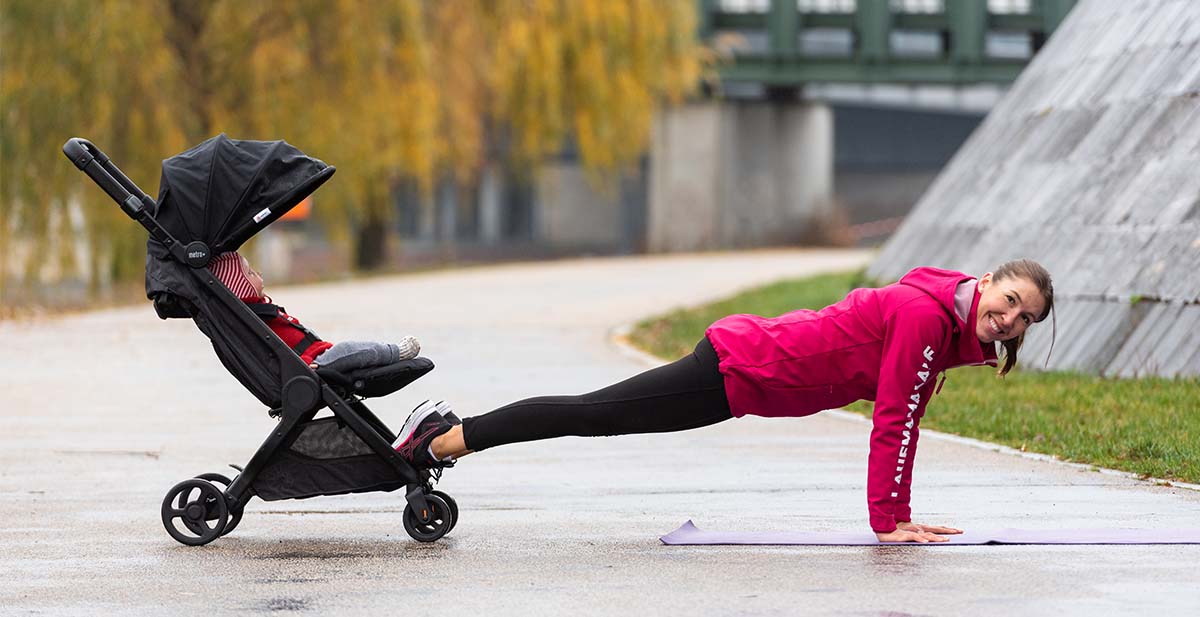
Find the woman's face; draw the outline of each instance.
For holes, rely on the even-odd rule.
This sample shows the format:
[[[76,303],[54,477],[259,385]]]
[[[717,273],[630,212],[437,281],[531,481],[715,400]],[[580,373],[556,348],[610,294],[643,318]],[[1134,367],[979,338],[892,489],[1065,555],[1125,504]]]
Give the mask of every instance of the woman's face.
[[[979,280],[978,285],[981,295],[977,311],[976,334],[981,343],[989,343],[1013,339],[1023,334],[1045,311],[1045,301],[1033,282],[1020,277],[1012,277],[1000,280],[993,280],[993,275],[990,271]]]

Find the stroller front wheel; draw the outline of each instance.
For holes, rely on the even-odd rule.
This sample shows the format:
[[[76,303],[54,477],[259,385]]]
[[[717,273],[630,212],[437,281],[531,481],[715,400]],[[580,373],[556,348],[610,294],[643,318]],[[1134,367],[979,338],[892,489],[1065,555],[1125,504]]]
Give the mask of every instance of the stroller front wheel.
[[[457,523],[459,515],[459,509],[457,503],[451,496],[444,492],[439,490],[434,490],[429,494],[435,495],[443,499],[447,504],[450,510],[451,520],[447,533],[453,530]]]
[[[439,539],[449,532],[455,521],[449,505],[444,499],[435,494],[431,493],[424,496],[430,510],[427,522],[421,522],[420,517],[410,504],[406,505],[403,515],[404,528],[413,539],[423,542],[433,542]]]

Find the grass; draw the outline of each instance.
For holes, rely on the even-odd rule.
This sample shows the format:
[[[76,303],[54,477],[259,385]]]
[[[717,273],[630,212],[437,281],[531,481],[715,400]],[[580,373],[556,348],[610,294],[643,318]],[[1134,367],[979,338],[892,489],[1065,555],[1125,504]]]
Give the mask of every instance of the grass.
[[[1065,460],[1132,472],[1144,476],[1200,484],[1200,379],[1113,379],[1072,373],[1022,371],[1019,364],[1006,378],[996,378],[995,370],[983,366],[950,370],[943,390],[930,401],[922,427],[1002,444],[1027,451],[1053,455]],[[733,312],[774,315],[802,308],[819,308],[840,300],[850,289],[869,284],[860,272],[848,272],[777,283],[705,306],[676,311],[638,323],[631,336],[633,342],[649,352],[670,360],[690,353],[710,323]],[[847,409],[870,417],[871,403],[859,401]]]

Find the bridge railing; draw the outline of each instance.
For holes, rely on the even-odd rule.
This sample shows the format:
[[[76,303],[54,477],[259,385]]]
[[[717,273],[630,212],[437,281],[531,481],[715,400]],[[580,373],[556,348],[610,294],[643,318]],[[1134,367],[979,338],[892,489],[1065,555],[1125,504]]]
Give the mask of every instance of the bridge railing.
[[[766,34],[766,50],[734,50],[732,62],[719,66],[724,80],[758,82],[771,86],[795,86],[810,82],[962,83],[1013,81],[1029,59],[988,55],[987,42],[989,33],[1027,34],[1031,54],[1036,53],[1073,6],[1076,0],[1028,0],[1028,12],[989,11],[989,0],[943,0],[938,12],[908,11],[904,0],[860,0],[840,3],[788,0],[771,0],[741,3],[716,0],[698,0],[700,36],[711,42],[721,32]],[[801,52],[800,39],[803,31],[820,29],[849,32],[850,44],[845,56],[812,55]],[[892,34],[899,32],[935,33],[940,42],[937,54],[907,54],[893,47]],[[814,6],[839,6],[853,7],[848,11],[817,10]],[[749,10],[735,10],[739,5],[749,5]]]

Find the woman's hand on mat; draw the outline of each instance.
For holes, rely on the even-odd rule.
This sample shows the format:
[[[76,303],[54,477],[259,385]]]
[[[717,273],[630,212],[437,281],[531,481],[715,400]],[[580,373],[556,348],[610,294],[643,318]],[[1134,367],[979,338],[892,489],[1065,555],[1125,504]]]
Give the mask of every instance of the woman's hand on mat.
[[[922,531],[912,531],[899,528],[891,532],[884,533],[876,532],[877,538],[880,542],[914,542],[918,543],[941,542],[947,542],[948,538],[930,532]]]
[[[920,532],[925,532],[935,534],[961,534],[963,530],[949,527],[933,525],[922,525],[905,521],[907,522],[897,522],[897,528],[907,531]]]

